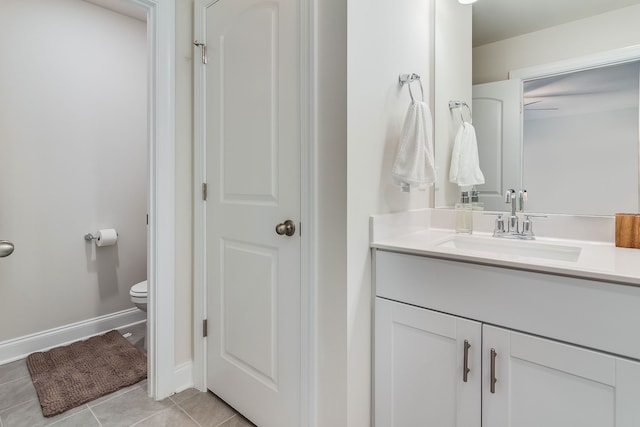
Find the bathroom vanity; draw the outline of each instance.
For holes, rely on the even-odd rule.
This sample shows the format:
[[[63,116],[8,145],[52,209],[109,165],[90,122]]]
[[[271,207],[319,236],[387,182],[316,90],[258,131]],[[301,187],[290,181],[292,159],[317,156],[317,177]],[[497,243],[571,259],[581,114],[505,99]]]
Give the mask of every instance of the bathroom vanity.
[[[541,230],[571,238],[540,238],[532,242],[498,242],[490,236],[490,222],[479,214],[474,219],[483,230],[472,236],[455,235],[449,213],[439,210],[427,210],[371,218],[374,287],[374,414],[376,426],[398,426],[569,427],[640,426],[640,251],[618,248],[607,240],[609,219],[579,218],[574,221],[595,221],[592,228],[573,224],[574,217],[550,218]],[[587,228],[596,240],[574,239]]]

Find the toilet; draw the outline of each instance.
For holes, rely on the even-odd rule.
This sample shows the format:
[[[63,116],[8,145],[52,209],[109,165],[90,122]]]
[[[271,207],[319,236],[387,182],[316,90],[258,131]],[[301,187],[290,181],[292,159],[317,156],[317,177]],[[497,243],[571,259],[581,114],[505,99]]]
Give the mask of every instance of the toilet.
[[[131,287],[130,292],[130,298],[136,307],[145,312],[147,312],[147,282],[146,280],[136,284]]]

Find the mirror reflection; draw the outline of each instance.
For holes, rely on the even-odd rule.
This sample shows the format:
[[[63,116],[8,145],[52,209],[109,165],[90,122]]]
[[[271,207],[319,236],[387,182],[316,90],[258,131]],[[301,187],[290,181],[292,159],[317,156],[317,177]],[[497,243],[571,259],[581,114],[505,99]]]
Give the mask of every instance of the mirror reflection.
[[[514,2],[507,0],[479,0],[473,7],[473,124],[476,128],[482,169],[487,183],[478,188],[487,209],[504,210],[503,192],[509,188],[526,188],[529,194],[526,210],[531,212],[604,215],[612,215],[616,212],[635,212],[639,211],[638,148],[638,110],[640,66],[629,57],[621,59],[613,53],[609,62],[600,58],[598,66],[585,65],[583,70],[570,60],[615,52],[640,44],[640,33],[636,30],[640,12],[640,0],[613,0],[600,2],[535,0]],[[486,92],[487,86],[506,82],[516,83],[518,94],[494,96]],[[517,112],[503,111],[509,103],[516,103]],[[567,69],[553,67],[563,63]],[[614,65],[604,67],[606,61]],[[511,101],[503,102],[510,95]]]
[[[564,213],[568,212],[599,215],[610,215],[616,212],[636,212],[638,208],[638,105],[640,89],[640,62],[636,61],[531,80],[523,81],[522,185],[532,194],[545,196],[531,198],[528,209],[535,212]]]

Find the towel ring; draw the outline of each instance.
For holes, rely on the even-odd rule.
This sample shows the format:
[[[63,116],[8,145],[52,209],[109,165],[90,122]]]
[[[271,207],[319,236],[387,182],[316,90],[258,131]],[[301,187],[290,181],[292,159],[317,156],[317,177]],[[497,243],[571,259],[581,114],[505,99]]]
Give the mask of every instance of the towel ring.
[[[411,83],[417,80],[420,86],[422,99],[424,103],[424,91],[423,86],[421,82],[420,76],[414,73],[410,74],[404,74],[399,76],[399,81],[402,85],[407,84],[412,103],[416,103],[411,89]]]
[[[449,101],[449,106],[450,110],[451,110],[455,108],[459,108],[462,123],[464,123],[465,122],[463,114],[462,107],[466,107],[469,112],[470,119],[469,122],[471,125],[472,121],[472,114],[471,110],[469,106],[466,102],[462,101]]]
[[[419,83],[421,91],[422,102],[424,102],[424,93],[423,86],[420,79],[418,78],[417,80]],[[411,82],[409,82],[408,85],[408,87],[412,103],[416,103],[415,102],[411,89]]]

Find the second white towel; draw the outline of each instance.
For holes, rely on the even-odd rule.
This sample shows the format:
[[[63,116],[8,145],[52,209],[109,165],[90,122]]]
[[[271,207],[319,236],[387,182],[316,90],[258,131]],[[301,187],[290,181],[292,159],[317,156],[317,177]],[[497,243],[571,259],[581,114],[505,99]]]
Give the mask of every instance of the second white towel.
[[[392,170],[392,175],[400,184],[405,183],[422,187],[435,182],[436,178],[432,134],[433,129],[431,115],[428,105],[424,102],[415,102],[410,104],[407,113],[402,129],[397,153]]]
[[[469,123],[463,122],[455,138],[452,154],[449,177],[450,182],[458,184],[460,186],[470,186],[484,184],[485,179],[479,165],[479,160],[475,128]]]

